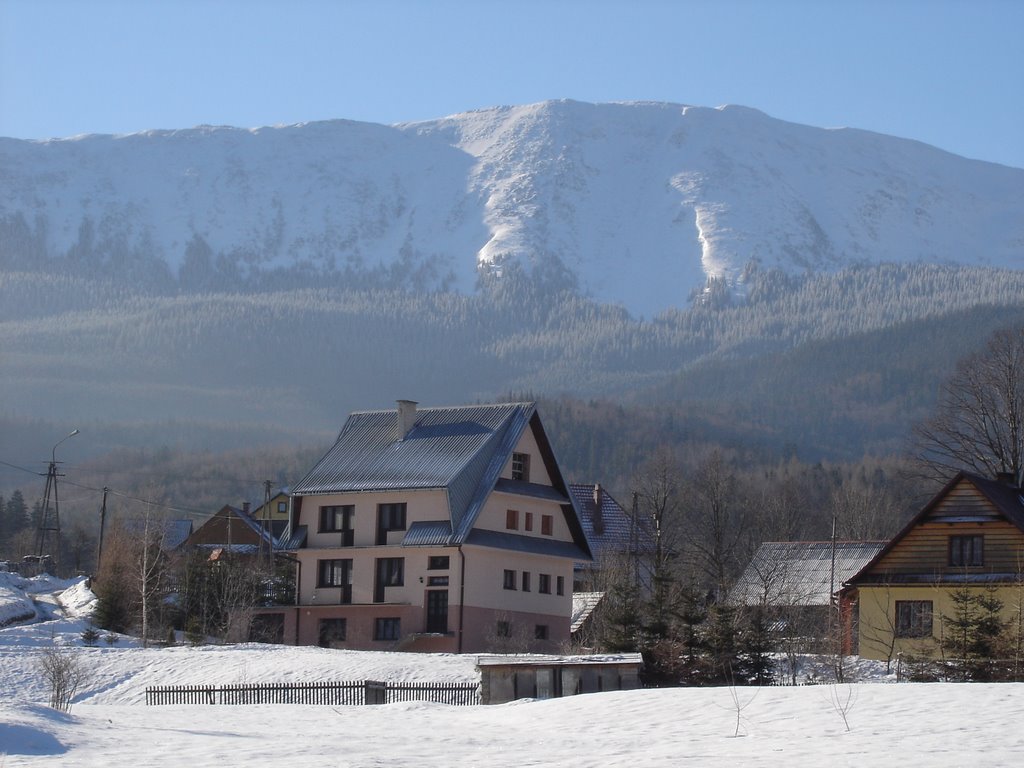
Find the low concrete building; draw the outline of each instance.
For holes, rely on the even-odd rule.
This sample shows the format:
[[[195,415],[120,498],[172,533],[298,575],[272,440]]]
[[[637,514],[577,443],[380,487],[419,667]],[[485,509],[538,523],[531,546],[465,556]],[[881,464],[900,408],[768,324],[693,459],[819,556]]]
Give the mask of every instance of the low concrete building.
[[[640,671],[643,665],[641,653],[622,653],[578,656],[508,655],[479,657],[477,665],[481,675],[481,701],[485,704],[498,704],[523,698],[543,699],[607,691],[636,689],[640,687]]]

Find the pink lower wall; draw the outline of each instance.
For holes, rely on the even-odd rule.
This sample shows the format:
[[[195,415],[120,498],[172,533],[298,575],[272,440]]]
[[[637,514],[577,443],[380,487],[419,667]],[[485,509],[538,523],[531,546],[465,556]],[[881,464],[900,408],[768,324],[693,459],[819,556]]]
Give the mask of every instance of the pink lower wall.
[[[285,606],[263,609],[257,613],[283,614],[283,640],[284,644],[317,645],[319,638],[319,621],[326,618],[346,618],[346,640],[336,646],[356,650],[394,650],[445,653],[459,652],[459,606],[452,606],[449,611],[449,634],[443,635],[422,633],[423,610],[418,606],[389,604],[358,605],[312,606]],[[494,652],[517,652],[556,653],[564,651],[569,641],[569,622],[566,617],[532,613],[500,611],[466,606],[463,616],[462,653]],[[379,641],[373,639],[376,618],[398,617],[401,621],[402,635],[398,641]],[[510,637],[498,637],[497,630],[498,621],[508,623],[510,631]],[[535,637],[537,624],[548,627],[548,639],[539,640]]]

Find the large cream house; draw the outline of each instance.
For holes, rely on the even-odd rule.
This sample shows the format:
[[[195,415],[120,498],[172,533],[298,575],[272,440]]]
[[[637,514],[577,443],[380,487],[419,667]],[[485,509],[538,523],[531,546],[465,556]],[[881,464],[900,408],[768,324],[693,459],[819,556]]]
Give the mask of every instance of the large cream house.
[[[285,617],[285,641],[343,648],[475,652],[517,643],[525,650],[555,652],[569,640],[574,563],[592,558],[578,516],[533,402],[419,409],[414,401],[399,401],[396,410],[351,413],[332,448],[292,490],[290,551],[298,563],[297,605]]]

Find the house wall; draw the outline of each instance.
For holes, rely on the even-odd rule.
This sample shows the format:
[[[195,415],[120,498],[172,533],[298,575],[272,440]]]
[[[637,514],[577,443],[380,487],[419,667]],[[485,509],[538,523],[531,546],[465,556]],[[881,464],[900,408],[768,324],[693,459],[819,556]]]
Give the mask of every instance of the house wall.
[[[480,664],[479,668],[481,675],[481,698],[483,704],[502,704],[519,698],[532,697],[543,699],[612,690],[632,690],[640,687],[639,673],[643,663],[639,660],[610,664],[604,661],[597,663],[586,662],[553,664],[542,658],[533,663],[516,662],[507,664],[495,663]]]
[[[469,546],[465,546],[466,566],[465,605],[477,607],[489,607],[504,611],[560,617],[568,624],[572,606],[572,584],[573,564],[570,559],[549,557],[534,554]],[[504,573],[505,569],[515,571],[515,590],[504,588]],[[550,593],[539,592],[541,574],[550,575]],[[530,591],[523,591],[523,572],[530,574]],[[562,577],[564,587],[562,596],[557,594],[558,576]]]
[[[266,518],[272,520],[288,520],[289,508],[289,504],[290,500],[288,495],[284,493],[279,493],[270,499],[269,512]],[[265,516],[263,503],[252,512],[253,518],[257,520],[263,520]]]
[[[322,547],[338,547],[342,537],[340,533],[319,533],[320,507],[354,504],[353,523],[354,538],[352,543],[357,547],[376,547],[378,505],[385,503],[407,503],[407,529],[413,522],[449,520],[446,492],[439,490],[405,490],[389,492],[351,493],[310,496],[304,498],[298,524],[308,526],[307,546],[315,548]],[[399,544],[407,531],[394,531],[389,534],[388,540],[390,544]]]
[[[348,559],[352,560],[351,583],[351,603],[373,603],[377,561],[381,558],[403,558],[403,585],[385,587],[385,603],[420,603],[431,577],[449,576],[449,590],[458,583],[459,569],[457,550],[453,548],[403,548],[383,547],[312,549],[301,550],[297,553],[301,566],[299,597],[300,604],[322,605],[341,603],[342,587],[318,587],[318,561],[330,559]],[[445,555],[450,557],[450,568],[446,570],[428,570],[430,555]]]
[[[421,625],[422,610],[420,606],[397,604],[367,604],[361,605],[337,606],[309,605],[299,606],[298,645],[318,645],[320,620],[327,618],[346,618],[346,640],[333,647],[368,650],[408,650],[410,632],[406,628]],[[398,618],[401,622],[402,632],[398,640],[374,640],[375,623],[377,618]]]
[[[964,573],[964,566],[949,566],[949,537],[955,535],[984,535],[984,565],[966,569],[968,572],[1014,574],[1024,572],[1024,532],[1004,519],[992,519],[988,521],[950,523],[941,521],[941,516],[932,516],[914,528],[888,553],[872,569],[870,575]]]
[[[897,654],[930,657],[937,654],[943,633],[943,616],[953,616],[956,610],[950,593],[956,588],[949,585],[878,585],[859,587],[858,647],[860,656],[867,659],[884,660],[895,658]],[[894,638],[896,622],[896,601],[932,601],[932,636],[927,638]],[[1003,603],[1001,619],[1016,625],[1024,602],[1024,585],[1001,585],[996,588],[996,595]],[[978,594],[985,594],[985,587],[971,588]]]
[[[532,429],[526,429],[513,452],[518,453],[526,453],[529,457],[529,463],[528,482],[546,485],[552,485],[551,478],[544,464],[539,445],[536,440]],[[512,478],[512,460],[511,456],[501,472],[501,477],[508,479]]]
[[[477,519],[475,528],[486,530],[507,531],[507,510],[516,510],[518,521],[514,532],[523,536],[571,542],[572,538],[561,504],[554,501],[495,491],[487,500]],[[551,535],[542,535],[542,518],[545,514],[552,517],[553,526]],[[532,530],[526,530],[526,513],[532,514]]]
[[[563,651],[568,646],[570,622],[568,616],[557,616],[546,613],[534,613],[479,606],[466,606],[465,610],[462,652],[469,653],[492,652],[499,650],[511,652],[556,653]],[[511,634],[507,637],[498,637],[496,633],[498,621],[508,623]],[[548,640],[537,640],[534,634],[538,625],[548,627]]]

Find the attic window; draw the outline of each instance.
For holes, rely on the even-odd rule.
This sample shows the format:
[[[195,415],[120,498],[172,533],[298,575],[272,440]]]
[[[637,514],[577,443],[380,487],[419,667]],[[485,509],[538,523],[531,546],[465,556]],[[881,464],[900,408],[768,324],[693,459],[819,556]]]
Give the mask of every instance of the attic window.
[[[512,458],[511,476],[513,480],[525,481],[529,481],[529,454],[523,453],[513,453]]]
[[[949,567],[976,567],[984,565],[984,535],[957,535],[949,537]]]

